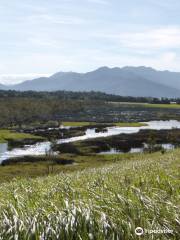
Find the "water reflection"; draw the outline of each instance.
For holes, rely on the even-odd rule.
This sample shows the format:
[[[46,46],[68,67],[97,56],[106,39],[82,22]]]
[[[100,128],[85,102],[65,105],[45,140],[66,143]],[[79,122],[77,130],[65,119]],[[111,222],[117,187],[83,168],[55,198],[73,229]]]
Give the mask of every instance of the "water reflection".
[[[98,154],[103,155],[116,154],[131,153],[143,153],[146,146],[147,147],[146,143],[145,145],[144,143],[144,147],[138,148],[130,148],[129,151],[124,151],[113,148],[111,148],[111,149],[107,151],[103,151]],[[175,148],[173,144],[167,143],[165,144],[160,144],[164,150],[173,150]]]
[[[64,143],[72,142],[94,138],[112,136],[122,134],[122,133],[127,134],[136,133],[140,131],[142,129],[151,129],[158,130],[165,129],[180,128],[180,122],[175,120],[170,120],[172,121],[155,121],[145,122],[149,125],[147,126],[135,127],[109,127],[107,128],[107,132],[96,132],[95,129],[87,129],[85,135],[66,139],[61,139],[57,141],[59,144]],[[43,142],[32,145],[26,146],[22,148],[15,148],[11,150],[8,150],[8,148],[7,144],[0,144],[0,162],[9,158],[24,156],[33,155],[44,155],[50,148],[50,142],[46,141],[48,142]],[[141,151],[138,149],[131,149],[130,152]]]
[[[0,156],[4,154],[6,151],[7,153],[8,148],[8,144],[6,143],[0,143]]]

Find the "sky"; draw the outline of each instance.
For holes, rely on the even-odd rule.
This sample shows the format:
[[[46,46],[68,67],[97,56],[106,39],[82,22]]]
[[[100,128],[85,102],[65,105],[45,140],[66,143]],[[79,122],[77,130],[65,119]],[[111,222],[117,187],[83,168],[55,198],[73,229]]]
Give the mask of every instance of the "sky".
[[[85,72],[93,70],[101,66],[117,67],[130,66],[147,66],[162,70],[180,71],[180,0],[25,0],[0,0],[0,83],[11,84],[31,79],[42,76],[48,76],[56,72],[63,71],[68,71]]]

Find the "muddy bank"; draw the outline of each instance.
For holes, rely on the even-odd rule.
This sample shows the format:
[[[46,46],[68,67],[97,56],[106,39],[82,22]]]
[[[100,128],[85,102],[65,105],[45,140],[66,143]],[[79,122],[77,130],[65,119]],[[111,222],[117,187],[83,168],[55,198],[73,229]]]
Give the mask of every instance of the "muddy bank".
[[[151,144],[164,144],[168,143],[172,144],[176,146],[180,145],[180,129],[174,129],[170,130],[141,130],[137,133],[129,134],[120,134],[115,136],[96,138],[97,139],[92,139],[70,143],[58,144],[54,146],[54,150],[62,153],[85,154],[99,153],[103,151],[108,151],[113,148],[124,152],[129,152],[131,148],[140,148],[144,147],[144,143]]]
[[[15,148],[20,147],[20,148],[25,146],[26,145],[31,145],[35,144],[39,142],[43,142],[47,140],[44,138],[36,138],[38,139],[32,138],[32,139],[30,138],[28,139],[7,139],[8,143],[8,149],[12,149]]]
[[[85,132],[84,130],[79,128],[80,129],[63,129],[57,128],[59,129],[42,129],[27,131],[24,132],[26,133],[30,133],[34,135],[43,137],[49,140],[56,139],[64,139],[78,136],[82,136],[86,133]]]
[[[51,156],[51,158],[49,158],[45,156],[25,156],[23,157],[13,158],[6,160],[2,161],[1,165],[4,166],[12,165],[20,163],[30,163],[45,162],[53,164],[57,164],[64,165],[73,164],[75,161],[71,159],[64,159],[59,156]]]
[[[96,129],[97,132],[101,132],[106,131],[106,127],[113,126],[113,124],[92,124],[87,126],[73,127],[69,127],[65,128],[61,127],[57,128],[42,128],[36,129],[38,128],[32,129],[24,129],[23,132],[26,133],[32,134],[34,135],[43,137],[49,140],[56,139],[65,139],[74,137],[81,136],[85,135],[87,129]]]

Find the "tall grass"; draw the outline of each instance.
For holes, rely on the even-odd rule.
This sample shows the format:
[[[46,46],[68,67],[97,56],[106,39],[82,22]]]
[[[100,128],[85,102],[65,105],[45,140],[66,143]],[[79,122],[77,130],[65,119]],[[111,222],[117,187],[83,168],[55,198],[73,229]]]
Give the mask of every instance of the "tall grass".
[[[159,154],[145,155],[137,155],[137,160],[126,160],[119,162],[97,169],[89,169],[68,174],[63,174],[34,179],[19,179],[0,185],[0,239],[36,240],[49,239],[71,240],[78,239],[102,240],[105,239],[123,240],[146,239],[179,239],[180,220],[179,216],[179,190],[178,169],[180,150],[175,151],[164,155]],[[170,234],[168,233],[162,234],[146,234],[139,237],[135,235],[135,227],[141,227],[144,229],[168,229],[174,231]]]

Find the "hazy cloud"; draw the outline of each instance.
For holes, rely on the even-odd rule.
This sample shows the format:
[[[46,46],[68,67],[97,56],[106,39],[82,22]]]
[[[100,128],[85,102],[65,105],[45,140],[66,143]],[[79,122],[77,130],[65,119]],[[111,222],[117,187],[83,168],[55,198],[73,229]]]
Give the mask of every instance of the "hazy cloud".
[[[30,80],[36,78],[43,77],[47,77],[51,75],[49,74],[34,74],[28,73],[30,74],[0,74],[0,82],[4,84],[10,84],[19,83],[26,80]]]
[[[180,71],[180,0],[158,0],[128,0],[124,1],[114,0],[61,0],[47,1],[40,0],[36,1],[12,0],[14,1],[1,0],[0,9],[0,44],[1,48],[0,61],[0,82],[7,83],[13,83],[41,76],[58,71],[72,71],[85,72],[94,69],[102,65],[116,66],[135,65],[145,65],[160,69],[166,69]]]
[[[165,27],[150,29],[142,31],[137,31],[131,30],[133,31],[111,34],[97,34],[97,38],[99,35],[99,37],[111,40],[118,44],[122,47],[138,49],[144,49],[144,48],[152,50],[175,48],[179,48],[180,46],[180,27],[168,26],[170,27]]]
[[[98,4],[107,5],[111,2],[110,1],[104,0],[86,0],[89,2]]]
[[[79,17],[67,16],[59,15],[42,14],[38,15],[30,16],[28,19],[29,22],[34,23],[44,23],[57,24],[74,25],[87,23],[88,22],[84,19]]]

